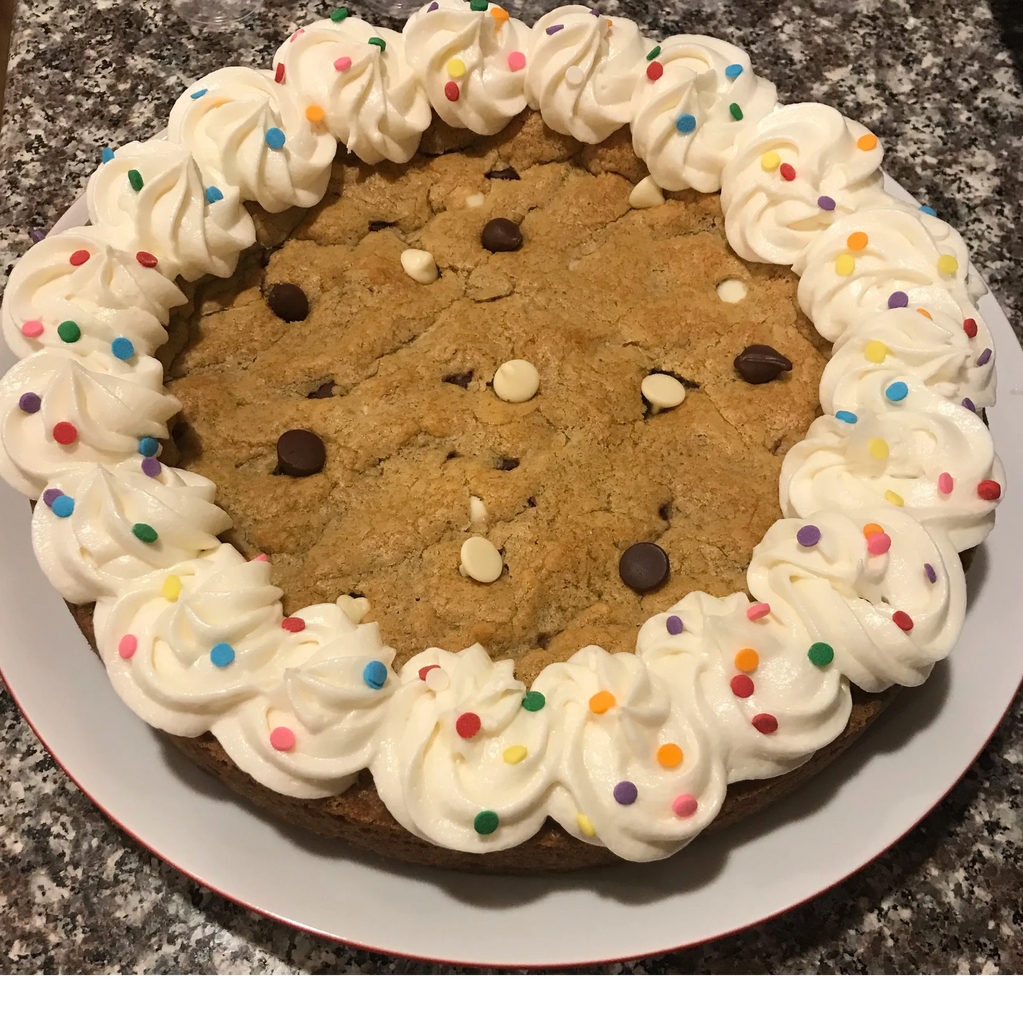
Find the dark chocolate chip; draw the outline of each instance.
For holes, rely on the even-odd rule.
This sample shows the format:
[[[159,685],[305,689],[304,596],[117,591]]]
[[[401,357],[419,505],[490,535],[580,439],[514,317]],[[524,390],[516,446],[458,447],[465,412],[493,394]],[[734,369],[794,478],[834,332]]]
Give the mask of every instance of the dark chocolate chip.
[[[484,176],[490,179],[515,181],[520,180],[520,176],[516,170],[512,167],[508,167],[501,169],[488,171]]]
[[[536,642],[537,647],[541,649],[547,649],[553,637],[552,634],[543,632],[538,634]]]
[[[468,370],[462,372],[450,374],[442,378],[443,382],[455,385],[467,389],[474,376],[474,370]]]
[[[452,460],[461,457],[459,452],[453,450],[448,453],[445,460]]]
[[[520,463],[520,460],[516,458],[503,457],[498,462],[496,468],[501,471],[510,471],[518,467]]]
[[[527,505],[530,507],[536,507],[537,503],[535,497],[528,497],[527,500]]]
[[[309,310],[308,299],[304,291],[299,286],[289,283],[279,283],[271,286],[267,295],[267,301],[270,308],[278,317],[287,322],[295,322],[304,320],[308,316]]]
[[[487,223],[481,234],[482,245],[491,252],[507,252],[519,250],[523,242],[523,236],[519,226],[512,221],[505,218],[495,218]]]
[[[322,439],[313,432],[301,428],[287,431],[281,435],[277,443],[278,466],[275,472],[295,477],[303,477],[318,473],[323,469],[326,459],[326,450]]]
[[[646,593],[656,590],[666,582],[670,574],[670,566],[668,556],[664,550],[654,543],[642,542],[631,546],[622,554],[619,564],[620,577],[625,584],[638,593]]]
[[[350,591],[348,595],[355,599],[360,599],[364,597],[364,593],[357,591]]]
[[[322,384],[314,390],[308,393],[307,397],[311,399],[317,399],[330,398],[334,396],[333,389],[335,385],[335,381],[331,380]]]
[[[672,501],[668,501],[660,506],[658,510],[659,515],[665,522],[670,522],[673,512],[673,505]]]
[[[371,221],[369,225],[369,232],[377,232],[393,226],[393,222],[379,221]]]
[[[734,360],[734,366],[744,381],[751,384],[762,384],[776,379],[781,373],[791,371],[793,366],[790,360],[772,347],[760,344],[747,346]]]

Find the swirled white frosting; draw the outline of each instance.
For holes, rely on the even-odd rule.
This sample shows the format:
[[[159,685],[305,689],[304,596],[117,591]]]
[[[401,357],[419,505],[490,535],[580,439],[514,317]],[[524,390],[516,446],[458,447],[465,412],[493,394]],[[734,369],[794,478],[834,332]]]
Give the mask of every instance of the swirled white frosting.
[[[255,233],[251,218],[240,203],[237,189],[223,189],[221,198],[210,203],[195,161],[186,149],[160,138],[141,142],[131,142],[116,151],[114,158],[102,164],[89,179],[86,195],[90,220],[126,252],[145,251],[158,257],[160,272],[170,279],[180,275],[191,282],[207,273],[226,278],[234,272],[240,252],[254,243]]]
[[[285,84],[298,95],[300,107],[319,106],[324,113],[324,123],[333,136],[366,164],[374,164],[386,159],[396,163],[406,163],[416,152],[422,132],[430,125],[432,111],[426,94],[407,61],[401,34],[371,25],[351,15],[339,23],[326,19],[305,26],[280,47],[274,59],[275,67],[284,66]],[[384,46],[367,41],[375,36]]]
[[[790,266],[812,241],[834,221],[865,206],[886,207],[897,202],[884,192],[880,167],[884,148],[862,124],[842,116],[836,109],[819,103],[803,103],[780,107],[757,124],[743,130],[736,153],[729,162],[721,184],[721,199],[728,241],[740,258]]]
[[[155,478],[143,472],[141,455],[109,467],[85,461],[56,473],[47,483],[75,501],[71,514],[61,518],[43,500],[37,503],[33,517],[32,537],[36,556],[49,580],[67,600],[82,604],[116,592],[124,582],[158,569],[166,569],[218,546],[217,535],[230,527],[230,516],[214,504],[215,484],[197,474],[163,465]],[[147,524],[157,531],[156,542],[145,542],[132,531],[137,524]]]
[[[76,352],[108,351],[115,338],[126,337],[137,352],[150,356],[166,339],[170,309],[187,301],[181,291],[156,268],[142,266],[134,254],[112,247],[99,228],[83,227],[52,235],[39,242],[17,262],[6,285],[0,319],[5,340],[16,355],[23,358],[46,346]],[[69,345],[58,336],[57,326],[71,320],[81,330],[81,338]]]
[[[447,124],[483,135],[495,134],[526,106],[525,86],[527,70],[508,61],[514,53],[524,56],[529,46],[529,29],[518,19],[508,17],[500,20],[490,13],[497,5],[481,11],[472,10],[467,0],[437,0],[420,8],[407,22],[402,32],[407,60],[425,89],[432,107]],[[454,100],[447,94],[452,82],[458,89]]]
[[[253,200],[269,212],[278,212],[295,206],[311,207],[325,194],[337,142],[322,124],[309,121],[295,91],[274,81],[274,74],[237,66],[219,69],[194,83],[180,96],[171,111],[168,132],[170,140],[188,149],[200,168],[204,185],[238,190],[242,200]]]
[[[645,56],[655,44],[643,36],[634,22],[616,17],[607,18],[585,6],[569,5],[547,13],[534,24],[530,38],[526,73],[525,94],[530,108],[539,109],[546,124],[554,130],[587,143],[598,143],[629,121],[632,92],[645,68]]]
[[[734,167],[736,139],[757,125],[776,105],[775,85],[753,74],[747,54],[733,45],[705,36],[678,35],[665,39],[656,58],[664,73],[652,80],[646,73],[638,75],[631,101],[631,129],[634,148],[660,187],[671,190],[693,188],[704,193],[722,189],[722,172],[726,166]]]
[[[48,347],[20,361],[0,381],[0,476],[28,497],[37,499],[50,478],[80,463],[115,465],[136,451],[143,437],[167,438],[166,421],[180,410],[180,402],[162,390],[163,367],[151,357],[139,357],[134,367],[99,353],[77,358]],[[78,434],[72,443],[59,443],[52,435],[57,424],[70,424]],[[34,414],[22,410],[19,399],[28,392],[40,398],[40,408]]]

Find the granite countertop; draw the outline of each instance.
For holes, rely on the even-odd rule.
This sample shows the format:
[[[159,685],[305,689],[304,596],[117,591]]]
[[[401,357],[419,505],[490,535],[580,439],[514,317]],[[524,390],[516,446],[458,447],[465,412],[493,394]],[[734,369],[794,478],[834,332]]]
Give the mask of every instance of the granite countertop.
[[[671,4],[598,0],[603,11],[634,17],[658,37],[681,31],[721,36],[749,49],[756,70],[777,82],[781,100],[830,102],[868,126],[886,142],[888,172],[963,232],[978,266],[1017,327],[1023,323],[1023,237],[1017,229],[1023,213],[1023,103],[1020,34],[1015,0],[679,0]],[[55,765],[0,687],[0,972],[438,972],[450,969],[354,950],[291,930],[238,907],[165,865],[110,823]],[[611,972],[1021,972],[1023,965],[1023,800],[1018,769],[1023,760],[1023,698],[1018,698],[976,764],[939,806],[891,850],[840,886],[774,921],[703,947],[602,969]],[[29,246],[31,232],[47,229],[82,188],[103,146],[145,137],[165,121],[173,100],[192,80],[225,63],[268,65],[277,43],[297,26],[329,11],[332,3],[253,2],[257,12],[227,32],[190,32],[166,0],[22,0],[16,13],[0,158],[0,262],[6,278],[12,260]],[[409,10],[412,5],[377,0],[351,7],[357,12]],[[529,20],[553,2],[504,5]]]

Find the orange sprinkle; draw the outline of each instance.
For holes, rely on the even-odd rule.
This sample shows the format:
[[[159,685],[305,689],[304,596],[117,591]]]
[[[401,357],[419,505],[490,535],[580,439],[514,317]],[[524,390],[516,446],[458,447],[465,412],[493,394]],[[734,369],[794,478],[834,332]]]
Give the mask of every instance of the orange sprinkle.
[[[307,107],[305,111],[305,115],[308,121],[315,123],[322,121],[325,116],[325,112],[321,106],[314,104]]]
[[[875,534],[884,532],[883,527],[876,523],[869,523],[864,526],[862,531],[864,536],[867,538]]]
[[[683,753],[681,749],[677,744],[671,743],[661,745],[657,751],[657,759],[661,766],[668,768],[674,768],[680,765],[683,760]]]
[[[853,251],[861,251],[868,245],[868,235],[864,232],[858,231],[849,235],[847,242],[848,248]]]
[[[918,313],[924,316],[929,319],[933,319],[932,315],[930,314],[928,310],[922,308],[918,308]]]
[[[490,8],[490,14],[496,21],[501,22],[507,21],[509,18],[509,13],[501,7],[494,7]]]
[[[877,137],[874,135],[869,133],[860,137],[857,141],[857,147],[863,151],[871,151],[876,148],[878,141]]]
[[[616,705],[616,698],[612,693],[606,690],[601,690],[592,696],[589,701],[589,708],[592,713],[597,714],[603,714],[612,708]]]
[[[745,674],[753,671],[758,667],[759,661],[759,656],[755,650],[748,648],[744,648],[736,654],[734,662],[737,669]]]

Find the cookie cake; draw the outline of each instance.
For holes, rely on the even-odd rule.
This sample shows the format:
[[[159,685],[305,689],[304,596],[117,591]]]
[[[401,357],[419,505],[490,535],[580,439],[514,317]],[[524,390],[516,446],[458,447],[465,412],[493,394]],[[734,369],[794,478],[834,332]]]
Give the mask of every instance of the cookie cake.
[[[993,343],[975,304],[982,291],[959,233],[933,214],[884,192],[881,143],[866,127],[819,103],[784,104],[739,48],[701,35],[648,39],[634,22],[576,4],[548,12],[531,27],[485,0],[434,0],[394,33],[339,8],[289,37],[267,70],[225,67],[194,83],[174,104],[166,136],[105,150],[87,189],[90,224],[39,241],[13,269],[3,300],[2,333],[20,360],[0,383],[0,475],[33,501],[33,547],[130,708],[234,789],[293,822],[405,860],[482,870],[566,869],[614,859],[655,860],[789,790],[849,745],[900,686],[918,686],[957,640],[965,609],[964,557],[990,532],[1004,480],[982,413],[994,401]]]

